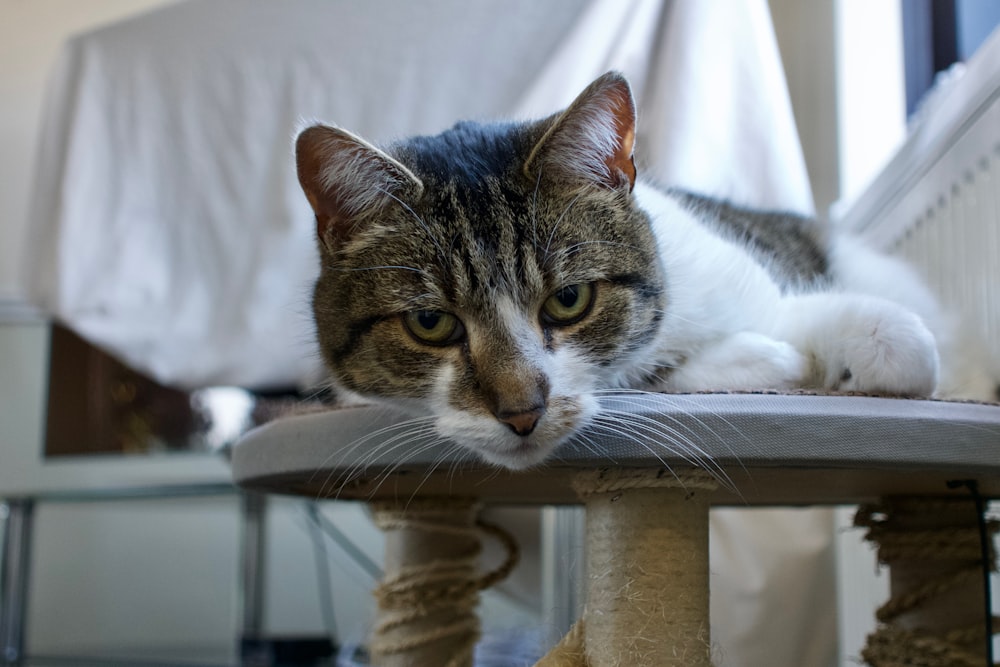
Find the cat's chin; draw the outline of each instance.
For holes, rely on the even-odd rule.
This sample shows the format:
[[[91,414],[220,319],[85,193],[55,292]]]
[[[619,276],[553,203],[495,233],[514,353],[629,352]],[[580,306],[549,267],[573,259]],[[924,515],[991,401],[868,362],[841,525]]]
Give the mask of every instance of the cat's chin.
[[[438,421],[438,432],[473,453],[486,462],[512,470],[523,470],[543,463],[557,447],[570,438],[578,430],[574,428],[552,428],[540,429],[528,437],[516,436],[508,431],[496,428],[491,424],[484,424],[482,428],[471,430],[467,429],[455,430]]]
[[[524,470],[543,463],[556,448],[567,438],[564,438],[554,442],[542,444],[526,439],[512,447],[497,447],[493,444],[477,447],[473,446],[473,450],[486,462],[512,470]]]
[[[438,415],[436,429],[440,435],[447,438],[473,452],[487,462],[512,470],[522,470],[541,464],[561,445],[586,426],[598,408],[596,399],[588,393],[570,397],[564,396],[550,400],[547,411],[531,434],[525,437],[517,436],[495,418],[449,409]]]

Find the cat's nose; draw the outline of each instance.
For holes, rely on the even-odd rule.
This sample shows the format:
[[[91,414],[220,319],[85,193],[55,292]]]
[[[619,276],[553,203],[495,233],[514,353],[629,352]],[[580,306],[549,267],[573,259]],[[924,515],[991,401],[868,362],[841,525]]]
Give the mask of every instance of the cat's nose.
[[[529,410],[516,412],[502,412],[497,415],[498,420],[504,423],[516,434],[520,436],[526,436],[533,432],[539,420],[544,413],[544,407],[537,407]]]

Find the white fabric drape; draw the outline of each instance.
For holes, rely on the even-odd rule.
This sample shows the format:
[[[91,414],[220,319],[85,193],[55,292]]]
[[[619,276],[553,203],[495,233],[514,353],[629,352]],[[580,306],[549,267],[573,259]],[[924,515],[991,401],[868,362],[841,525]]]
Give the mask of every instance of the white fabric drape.
[[[756,205],[811,212],[811,197],[766,3],[587,0],[406,3],[380,0],[366,2],[219,0],[182,4],[80,36],[67,43],[50,89],[48,116],[43,129],[28,252],[28,290],[40,305],[90,340],[162,382],[187,387],[227,384],[255,387],[299,385],[315,378],[317,367],[307,301],[317,268],[311,214],[295,180],[290,142],[306,118],[333,122],[378,141],[441,130],[460,118],[541,117],[564,107],[595,77],[611,68],[626,72],[635,87],[640,119],[637,157],[646,177]]]

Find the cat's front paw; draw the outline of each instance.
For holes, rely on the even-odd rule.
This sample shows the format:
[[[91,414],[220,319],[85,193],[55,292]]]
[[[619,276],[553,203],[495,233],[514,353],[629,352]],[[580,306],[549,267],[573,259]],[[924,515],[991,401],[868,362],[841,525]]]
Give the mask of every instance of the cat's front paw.
[[[807,365],[806,358],[790,344],[755,332],[744,331],[732,335],[708,345],[673,371],[668,388],[675,391],[789,389],[801,386],[806,374]]]
[[[935,339],[919,317],[911,312],[892,303],[876,301],[858,303],[838,324],[820,358],[824,386],[831,389],[910,396],[931,396],[937,386],[939,361]]]

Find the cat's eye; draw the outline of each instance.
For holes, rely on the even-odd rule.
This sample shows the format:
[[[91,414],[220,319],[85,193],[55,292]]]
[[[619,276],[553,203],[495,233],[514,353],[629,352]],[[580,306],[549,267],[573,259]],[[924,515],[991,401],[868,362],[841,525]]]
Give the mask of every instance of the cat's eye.
[[[418,310],[405,313],[402,318],[405,327],[418,341],[433,345],[446,345],[456,342],[461,339],[464,334],[464,328],[458,318],[451,314],[446,312],[427,310]]]
[[[595,290],[592,284],[575,284],[563,287],[551,295],[544,303],[542,309],[542,318],[546,323],[558,326],[566,326],[580,321],[588,312],[592,304]]]

